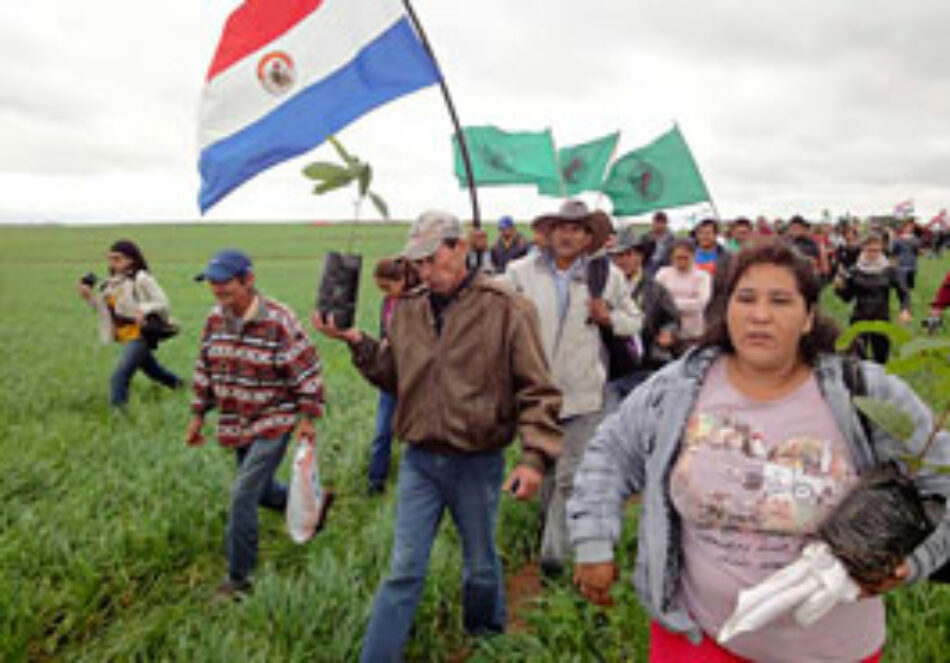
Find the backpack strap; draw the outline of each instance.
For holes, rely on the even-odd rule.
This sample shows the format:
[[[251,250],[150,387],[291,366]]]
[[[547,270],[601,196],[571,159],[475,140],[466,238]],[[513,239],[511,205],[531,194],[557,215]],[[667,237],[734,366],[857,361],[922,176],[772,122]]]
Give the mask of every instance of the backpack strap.
[[[842,375],[845,386],[852,397],[868,395],[866,378],[859,359],[852,355],[843,355],[841,359]],[[872,441],[873,424],[864,412],[859,408],[855,406],[856,413],[865,436],[869,444],[873,446]]]

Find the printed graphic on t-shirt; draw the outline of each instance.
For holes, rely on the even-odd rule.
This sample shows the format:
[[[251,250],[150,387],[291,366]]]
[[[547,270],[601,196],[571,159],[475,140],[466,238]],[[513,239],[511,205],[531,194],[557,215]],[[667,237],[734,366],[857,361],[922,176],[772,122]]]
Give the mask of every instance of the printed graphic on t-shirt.
[[[800,537],[810,534],[856,479],[847,458],[827,440],[802,434],[771,442],[760,432],[728,416],[702,412],[692,416],[688,423],[683,447],[672,473],[671,486],[675,503],[682,516],[723,563],[744,566],[771,567],[773,561],[784,557],[801,543]]]

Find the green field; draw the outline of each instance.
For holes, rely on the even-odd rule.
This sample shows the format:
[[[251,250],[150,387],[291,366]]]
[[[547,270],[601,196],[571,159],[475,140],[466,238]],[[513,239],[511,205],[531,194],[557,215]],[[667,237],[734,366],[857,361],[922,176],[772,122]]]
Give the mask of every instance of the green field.
[[[233,457],[213,444],[199,449],[186,448],[182,436],[189,417],[187,393],[171,393],[135,378],[128,416],[115,416],[107,406],[108,382],[117,349],[98,344],[94,317],[76,295],[75,281],[90,270],[103,274],[105,249],[118,237],[136,239],[169,296],[184,332],[159,350],[160,360],[185,378],[190,376],[202,320],[213,302],[206,287],[191,280],[214,250],[235,245],[254,256],[259,287],[303,314],[312,308],[323,252],[358,247],[370,272],[376,259],[399,249],[406,226],[319,227],[300,225],[238,225],[196,224],[84,228],[0,227],[0,304],[4,313],[0,336],[0,447],[7,466],[0,485],[0,660],[356,661],[374,590],[387,567],[393,517],[392,490],[382,499],[364,498],[366,461],[375,413],[375,392],[355,372],[343,347],[318,339],[329,397],[326,416],[317,427],[323,479],[336,487],[339,498],[327,529],[306,546],[292,544],[279,517],[262,512],[261,557],[254,594],[241,604],[212,603],[212,592],[226,571],[222,543]],[[485,641],[468,640],[460,627],[460,554],[452,527],[445,527],[434,548],[429,581],[406,658],[412,661],[641,661],[646,655],[646,620],[628,583],[636,541],[630,526],[621,547],[621,567],[627,570],[617,592],[618,607],[604,612],[581,601],[564,580],[521,607],[513,633]],[[950,659],[950,591],[925,585],[888,596],[890,625],[887,661],[944,661]],[[507,571],[516,571],[527,562],[537,542],[536,506],[505,499],[499,534]],[[950,263],[924,260],[914,310],[920,313]],[[370,278],[363,277],[358,324],[366,330],[376,330],[379,299]],[[844,308],[829,298],[829,311],[844,320]]]

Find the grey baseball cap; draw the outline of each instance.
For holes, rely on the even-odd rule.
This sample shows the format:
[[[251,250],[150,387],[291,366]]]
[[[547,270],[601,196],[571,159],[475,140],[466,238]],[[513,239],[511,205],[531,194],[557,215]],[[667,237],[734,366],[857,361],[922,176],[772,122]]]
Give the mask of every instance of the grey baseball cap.
[[[462,235],[461,224],[458,218],[449,212],[437,210],[429,210],[420,215],[412,225],[407,243],[400,254],[408,260],[420,260],[432,256],[443,242],[450,239],[459,239]]]

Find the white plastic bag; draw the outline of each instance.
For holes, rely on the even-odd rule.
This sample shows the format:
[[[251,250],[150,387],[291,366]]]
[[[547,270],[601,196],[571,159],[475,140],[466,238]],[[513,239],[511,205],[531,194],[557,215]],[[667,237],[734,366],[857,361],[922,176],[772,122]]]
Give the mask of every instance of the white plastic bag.
[[[858,600],[861,589],[850,577],[842,564],[831,552],[827,544],[823,542],[813,542],[806,546],[797,560],[774,573],[757,585],[739,592],[737,605],[733,613],[720,630],[717,639],[722,645],[740,633],[757,630],[782,615],[795,609],[795,620],[802,626],[808,626],[817,621],[839,603]]]
[[[314,444],[303,441],[298,444],[294,457],[286,513],[288,531],[292,540],[299,544],[308,542],[322,526],[322,520],[333,495],[321,487]]]

